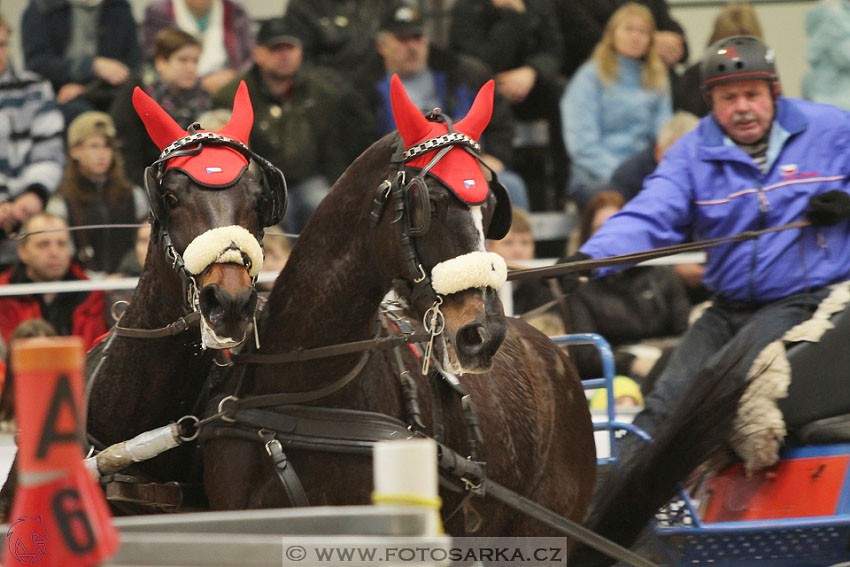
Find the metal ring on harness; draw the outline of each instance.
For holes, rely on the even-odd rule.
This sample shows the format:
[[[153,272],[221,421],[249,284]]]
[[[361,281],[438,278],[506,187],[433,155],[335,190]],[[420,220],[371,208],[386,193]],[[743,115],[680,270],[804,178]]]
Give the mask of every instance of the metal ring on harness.
[[[110,308],[110,314],[112,318],[116,321],[118,321],[126,310],[129,305],[129,301],[125,300],[118,300],[113,302]],[[125,309],[123,309],[120,314],[115,309],[123,305]]]
[[[219,403],[217,409],[221,419],[226,422],[235,423],[236,419],[228,416],[226,410],[225,412],[224,407],[225,402],[229,401],[233,401],[235,402],[239,400],[236,396],[230,395],[223,398]]]
[[[195,415],[186,415],[177,420],[176,424],[179,432],[184,428],[191,427],[194,431],[193,435],[187,436],[181,435],[178,433],[177,438],[182,442],[191,442],[198,438],[200,431],[199,423],[200,421]]]

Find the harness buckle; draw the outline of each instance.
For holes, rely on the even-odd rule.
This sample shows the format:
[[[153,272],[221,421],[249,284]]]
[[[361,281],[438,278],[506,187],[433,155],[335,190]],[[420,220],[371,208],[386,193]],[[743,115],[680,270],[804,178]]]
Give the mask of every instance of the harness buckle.
[[[423,282],[427,277],[427,276],[421,263],[419,264],[418,264],[417,268],[420,274],[420,277],[413,279],[414,283],[418,284]]]

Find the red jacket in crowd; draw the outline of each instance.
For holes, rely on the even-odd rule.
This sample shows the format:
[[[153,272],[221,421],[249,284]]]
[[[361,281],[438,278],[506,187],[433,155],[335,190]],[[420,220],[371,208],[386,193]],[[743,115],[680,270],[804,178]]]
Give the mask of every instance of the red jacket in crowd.
[[[40,296],[34,295],[21,295],[0,297],[0,334],[7,345],[12,334],[18,324],[29,319],[42,318],[52,324],[59,335],[73,335],[82,337],[86,349],[90,348],[98,337],[106,332],[105,311],[105,296],[103,291],[59,293],[49,306],[45,306]],[[0,274],[0,285],[15,283],[32,283],[26,276],[23,265],[19,264]],[[62,281],[88,280],[85,272],[73,262]]]

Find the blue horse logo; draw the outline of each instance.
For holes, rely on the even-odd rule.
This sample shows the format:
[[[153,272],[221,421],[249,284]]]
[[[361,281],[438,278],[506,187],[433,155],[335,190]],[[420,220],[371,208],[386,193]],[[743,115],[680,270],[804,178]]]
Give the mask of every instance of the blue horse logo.
[[[40,516],[22,516],[10,526],[6,536],[8,549],[12,557],[24,564],[33,565],[41,561],[46,553],[47,541],[50,535]]]

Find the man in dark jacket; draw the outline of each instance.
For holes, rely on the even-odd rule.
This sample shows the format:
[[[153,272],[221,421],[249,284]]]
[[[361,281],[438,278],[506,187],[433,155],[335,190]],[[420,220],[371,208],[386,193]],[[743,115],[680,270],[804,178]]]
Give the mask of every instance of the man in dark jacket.
[[[282,170],[288,182],[289,200],[285,218],[288,231],[300,231],[335,179],[365,146],[351,142],[349,137],[356,128],[346,125],[357,120],[356,108],[350,113],[342,113],[342,102],[351,95],[334,74],[302,65],[304,43],[298,30],[283,18],[265,21],[258,34],[256,46],[253,53],[254,65],[216,93],[213,99],[218,107],[229,107],[240,81],[246,81],[254,109],[255,120],[250,139],[252,149]]]
[[[96,339],[106,331],[104,294],[100,290],[91,292],[51,293],[0,297],[0,334],[6,345],[17,326],[25,320],[41,318],[50,323],[60,335],[74,335],[82,337],[86,348],[90,348]],[[19,262],[11,268],[0,274],[0,285],[9,284],[88,280],[82,269],[71,261],[71,241],[67,225],[61,218],[42,212],[29,219],[22,227],[22,233],[35,233],[26,237],[18,246]]]
[[[136,25],[128,0],[103,0],[85,3],[68,0],[30,0],[22,18],[22,44],[26,67],[48,79],[52,84],[67,123],[82,112],[95,109],[107,112],[116,92],[116,87],[128,79],[130,72],[141,60],[141,49],[138,41]]]
[[[396,129],[390,102],[390,78],[398,73],[411,100],[425,113],[437,108],[450,117],[460,119],[468,113],[478,89],[490,78],[489,69],[477,60],[438,49],[430,45],[421,16],[416,10],[403,4],[392,3],[384,13],[376,40],[377,54],[359,71],[356,86],[360,99],[355,101],[351,106],[363,106],[373,113],[372,121],[362,130],[367,142],[371,142]],[[484,161],[495,171],[508,190],[513,205],[528,209],[528,199],[525,184],[519,176],[510,170],[512,155],[513,120],[508,101],[497,93],[494,103],[492,118],[481,140]]]

